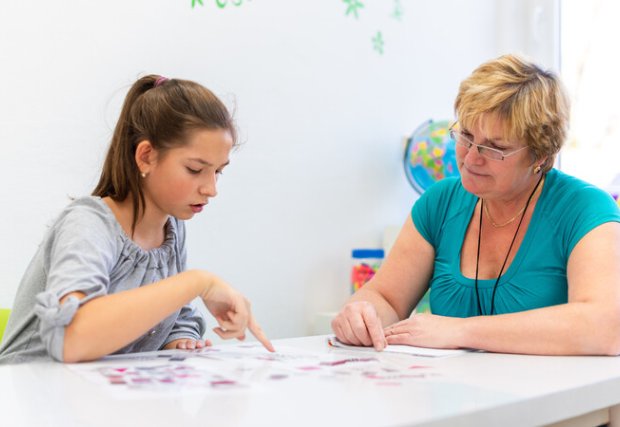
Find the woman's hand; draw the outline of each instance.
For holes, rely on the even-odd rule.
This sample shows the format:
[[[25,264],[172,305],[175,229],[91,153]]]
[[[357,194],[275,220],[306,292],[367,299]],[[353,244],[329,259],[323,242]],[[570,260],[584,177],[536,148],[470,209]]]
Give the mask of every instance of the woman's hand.
[[[408,345],[421,347],[438,348],[459,348],[458,342],[460,318],[446,317],[424,313],[422,314],[415,314],[409,318],[396,323],[389,326],[384,329],[387,344]]]
[[[212,345],[211,341],[207,340],[201,341],[203,340],[197,340],[185,338],[181,338],[170,342],[164,346],[164,349],[184,349],[191,350],[204,348]]]
[[[249,302],[245,297],[222,280],[212,275],[211,284],[201,296],[204,303],[207,308],[217,321],[219,326],[213,329],[216,334],[224,339],[236,338],[244,341],[247,328],[268,351],[275,352],[274,348],[252,315]]]
[[[334,319],[331,324],[333,330],[339,340],[346,344],[361,346],[372,346],[378,351],[383,350],[387,344],[382,325],[375,308],[371,303],[364,301],[357,301],[346,304]]]

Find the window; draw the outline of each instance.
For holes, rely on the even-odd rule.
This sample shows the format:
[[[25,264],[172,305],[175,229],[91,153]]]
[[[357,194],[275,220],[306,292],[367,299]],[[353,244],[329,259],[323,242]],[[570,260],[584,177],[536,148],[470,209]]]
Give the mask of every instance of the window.
[[[620,38],[620,3],[616,0],[598,0],[586,1],[564,0],[561,4],[560,20],[561,38],[561,74],[572,99],[571,124],[570,134],[560,158],[560,169],[609,191],[616,196],[620,193],[620,73],[620,56],[617,49],[617,42]]]

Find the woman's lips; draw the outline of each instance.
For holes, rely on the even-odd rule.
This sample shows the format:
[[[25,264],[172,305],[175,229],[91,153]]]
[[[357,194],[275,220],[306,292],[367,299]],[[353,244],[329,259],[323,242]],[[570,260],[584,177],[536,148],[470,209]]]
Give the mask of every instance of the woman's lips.
[[[485,174],[478,173],[466,167],[461,168],[468,173],[475,176],[479,176],[480,177],[485,176]]]

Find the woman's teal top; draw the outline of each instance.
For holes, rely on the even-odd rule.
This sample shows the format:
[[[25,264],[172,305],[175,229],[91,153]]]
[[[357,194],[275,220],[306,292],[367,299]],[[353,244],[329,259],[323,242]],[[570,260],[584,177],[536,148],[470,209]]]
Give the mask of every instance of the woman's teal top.
[[[494,304],[494,314],[515,312],[566,303],[568,294],[567,265],[572,250],[582,237],[597,226],[607,222],[620,222],[620,210],[611,196],[599,188],[552,168],[548,174],[527,231],[515,257],[498,282]],[[430,187],[415,203],[412,209],[412,218],[416,228],[435,249],[434,271],[430,284],[430,304],[432,313],[451,317],[468,317],[480,314],[474,286],[475,279],[462,276],[460,266],[461,250],[467,228],[471,220],[478,198],[464,189],[458,177],[442,179]],[[489,314],[493,287],[497,279],[478,280],[479,296],[483,314]]]

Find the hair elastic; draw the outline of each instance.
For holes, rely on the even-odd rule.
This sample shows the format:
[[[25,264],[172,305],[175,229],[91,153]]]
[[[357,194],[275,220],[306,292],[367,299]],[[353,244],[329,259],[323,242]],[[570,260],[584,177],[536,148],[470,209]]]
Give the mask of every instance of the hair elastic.
[[[161,76],[157,78],[154,84],[154,87],[157,87],[161,85],[168,80],[170,80],[167,77]]]

